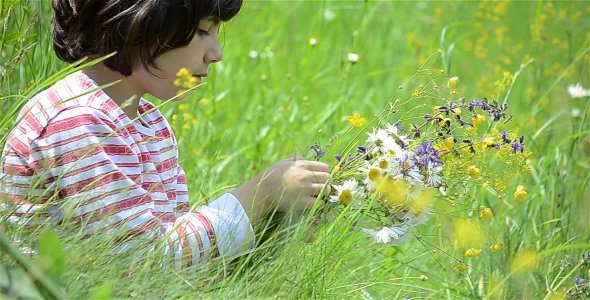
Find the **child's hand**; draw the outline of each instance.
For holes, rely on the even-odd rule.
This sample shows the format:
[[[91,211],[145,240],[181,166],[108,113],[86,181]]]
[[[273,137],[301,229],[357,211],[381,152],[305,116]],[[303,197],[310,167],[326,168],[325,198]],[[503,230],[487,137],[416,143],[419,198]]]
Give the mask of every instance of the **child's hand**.
[[[328,165],[320,162],[303,160],[300,156],[280,161],[271,166],[262,174],[261,183],[261,191],[266,192],[270,207],[275,207],[280,211],[298,210],[311,207],[316,200],[322,189],[326,186],[326,193],[329,194],[330,190],[330,186],[326,184],[330,177]]]
[[[320,162],[305,160],[299,157],[294,157],[277,162],[267,169],[260,175],[241,186],[232,193],[242,204],[251,221],[254,221],[263,215],[267,213],[270,209],[275,208],[280,211],[297,210],[311,207],[322,189],[326,184],[330,177],[328,165]],[[325,192],[326,196],[330,191],[330,186],[327,184]]]

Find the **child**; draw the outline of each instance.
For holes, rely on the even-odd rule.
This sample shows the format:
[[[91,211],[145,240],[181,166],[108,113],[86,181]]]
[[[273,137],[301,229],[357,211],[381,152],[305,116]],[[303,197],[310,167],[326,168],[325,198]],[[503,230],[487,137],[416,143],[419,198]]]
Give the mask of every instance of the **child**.
[[[96,65],[70,75],[31,99],[21,111],[15,128],[8,137],[3,153],[1,181],[3,198],[16,207],[8,219],[24,226],[47,225],[54,221],[75,220],[86,233],[122,232],[125,240],[134,237],[158,238],[167,241],[167,253],[173,253],[179,264],[190,265],[218,256],[229,257],[254,246],[254,234],[251,224],[274,208],[283,211],[303,209],[313,204],[329,177],[328,166],[322,163],[293,158],[280,161],[240,187],[193,212],[189,212],[189,201],[185,174],[178,162],[177,143],[169,124],[157,108],[141,96],[149,94],[161,99],[171,99],[178,91],[173,82],[179,69],[187,68],[199,84],[208,74],[208,66],[223,59],[217,38],[220,23],[231,19],[241,8],[241,0],[100,0],[51,0],[55,12],[53,36],[55,51],[62,60],[72,63],[84,57],[99,58],[116,51],[115,55]]]

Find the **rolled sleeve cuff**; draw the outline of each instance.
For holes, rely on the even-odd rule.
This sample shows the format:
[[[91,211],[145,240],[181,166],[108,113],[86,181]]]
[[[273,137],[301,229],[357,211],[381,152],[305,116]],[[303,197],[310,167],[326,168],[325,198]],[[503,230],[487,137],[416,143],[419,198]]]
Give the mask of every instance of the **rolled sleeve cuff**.
[[[253,229],[244,209],[239,201],[231,193],[226,193],[217,199],[199,210],[210,222],[214,232],[219,252],[222,257],[230,257],[235,256],[255,247],[255,237]]]

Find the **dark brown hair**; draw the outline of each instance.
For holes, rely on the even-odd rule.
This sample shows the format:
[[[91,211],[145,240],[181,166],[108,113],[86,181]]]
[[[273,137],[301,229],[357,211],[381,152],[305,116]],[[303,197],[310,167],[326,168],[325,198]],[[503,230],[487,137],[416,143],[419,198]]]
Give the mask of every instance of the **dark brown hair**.
[[[134,64],[139,61],[146,67],[156,68],[155,59],[167,51],[188,45],[193,38],[200,20],[211,19],[217,22],[228,21],[238,13],[242,4],[242,0],[81,0],[51,0],[52,6],[55,13],[53,33],[53,46],[58,57],[64,61],[71,63],[88,56],[103,56],[116,51],[116,55],[105,60],[103,64],[125,76],[131,75]]]

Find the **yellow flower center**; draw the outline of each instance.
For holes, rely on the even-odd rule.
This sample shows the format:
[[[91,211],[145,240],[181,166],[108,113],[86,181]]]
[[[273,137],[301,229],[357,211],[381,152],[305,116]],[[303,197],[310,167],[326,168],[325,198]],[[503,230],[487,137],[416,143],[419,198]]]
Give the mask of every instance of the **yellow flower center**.
[[[391,150],[388,151],[389,157],[393,158],[397,156],[396,155],[395,151]]]
[[[373,168],[369,170],[368,175],[369,180],[374,181],[376,181],[380,179],[381,175],[380,171],[378,169],[374,168]]]
[[[389,163],[387,160],[383,159],[379,161],[379,167],[382,169],[386,169],[388,167]]]
[[[409,161],[408,163],[407,161],[403,163],[403,167],[404,169],[408,169],[410,166]]]
[[[347,189],[342,191],[339,197],[340,202],[345,205],[349,205],[351,203],[352,199],[352,194],[350,190]]]

